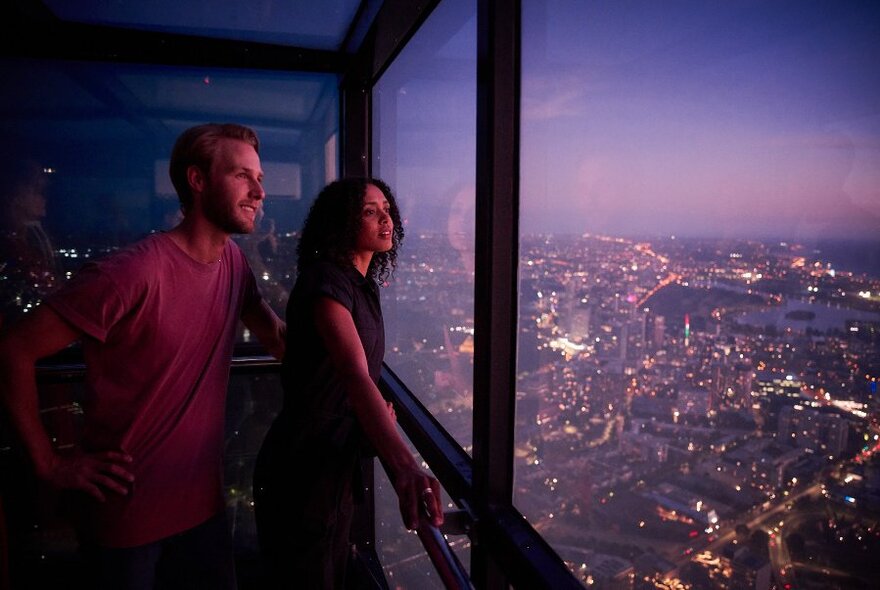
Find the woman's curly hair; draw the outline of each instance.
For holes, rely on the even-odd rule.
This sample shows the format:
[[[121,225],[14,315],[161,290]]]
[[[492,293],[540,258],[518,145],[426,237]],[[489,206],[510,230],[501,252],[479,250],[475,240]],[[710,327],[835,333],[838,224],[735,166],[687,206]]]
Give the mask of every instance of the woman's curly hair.
[[[375,252],[368,268],[367,276],[381,283],[390,277],[396,267],[398,250],[404,236],[404,232],[396,200],[389,186],[381,180],[373,178],[344,178],[330,183],[321,191],[309,210],[297,248],[297,261],[300,269],[315,261],[328,260],[342,266],[352,266],[357,236],[362,223],[362,207],[368,184],[372,184],[380,190],[388,201],[390,209],[390,217],[393,222],[392,247],[386,252]]]

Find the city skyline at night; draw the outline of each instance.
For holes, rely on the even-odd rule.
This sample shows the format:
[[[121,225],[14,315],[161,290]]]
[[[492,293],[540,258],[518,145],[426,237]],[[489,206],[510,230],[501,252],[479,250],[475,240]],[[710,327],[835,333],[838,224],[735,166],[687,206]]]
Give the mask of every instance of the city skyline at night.
[[[515,503],[582,578],[603,585],[629,578],[633,588],[660,588],[663,579],[677,578],[689,585],[706,575],[714,588],[737,588],[758,574],[780,584],[821,580],[799,563],[809,551],[846,588],[859,588],[867,571],[843,564],[836,548],[809,532],[813,511],[837,506],[841,525],[854,516],[871,540],[840,546],[863,557],[877,542],[877,434],[880,327],[880,276],[843,271],[798,243],[696,239],[633,240],[605,235],[562,236],[532,235],[522,239]],[[446,250],[447,235],[424,233],[412,238],[397,277],[386,291],[391,351],[387,360],[458,441],[470,441],[469,360],[472,356],[473,319],[463,314],[471,294],[461,290],[460,260],[428,254]],[[411,554],[389,541],[389,559],[398,579],[417,576]],[[806,536],[809,546],[794,557],[771,550],[787,546],[780,531],[786,521],[792,544]],[[390,505],[379,523],[394,539],[395,515]],[[423,314],[434,318],[430,325],[412,321]]]

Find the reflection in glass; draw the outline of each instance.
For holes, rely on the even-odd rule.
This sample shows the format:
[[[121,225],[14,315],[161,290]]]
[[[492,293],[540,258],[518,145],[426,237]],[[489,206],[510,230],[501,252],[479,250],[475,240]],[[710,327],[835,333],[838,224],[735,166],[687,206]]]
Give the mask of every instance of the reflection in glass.
[[[454,437],[467,449],[472,437],[472,410],[474,211],[476,64],[475,6],[468,2],[456,0],[441,3],[376,85],[373,92],[374,174],[387,182],[398,196],[406,230],[398,268],[383,299],[387,338],[386,361]]]
[[[14,321],[35,308],[57,285],[59,268],[52,240],[43,226],[43,220],[47,214],[47,195],[49,179],[54,170],[33,159],[11,150],[0,164],[5,184],[3,197],[0,201],[0,283],[2,287],[0,303],[0,326]]]

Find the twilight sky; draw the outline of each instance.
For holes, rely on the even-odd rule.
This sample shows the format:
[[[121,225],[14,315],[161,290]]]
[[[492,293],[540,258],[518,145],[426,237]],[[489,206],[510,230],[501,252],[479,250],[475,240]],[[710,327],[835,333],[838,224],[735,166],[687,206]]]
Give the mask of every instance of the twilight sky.
[[[831,237],[880,237],[880,2],[744,1],[593,2],[562,0],[543,3],[524,2],[522,109],[522,230],[527,231],[590,231],[631,234],[719,235],[733,237],[781,237],[804,240]]]

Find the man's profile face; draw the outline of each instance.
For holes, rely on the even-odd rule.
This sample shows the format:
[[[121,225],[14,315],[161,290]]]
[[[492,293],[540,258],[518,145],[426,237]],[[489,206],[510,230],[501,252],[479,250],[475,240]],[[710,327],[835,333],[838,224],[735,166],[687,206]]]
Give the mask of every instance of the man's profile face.
[[[253,232],[265,195],[262,185],[263,174],[259,156],[254,148],[246,142],[232,139],[222,139],[219,144],[216,156],[211,169],[208,171],[203,192],[200,196],[202,204],[202,210],[206,219],[225,232],[231,234]]]

